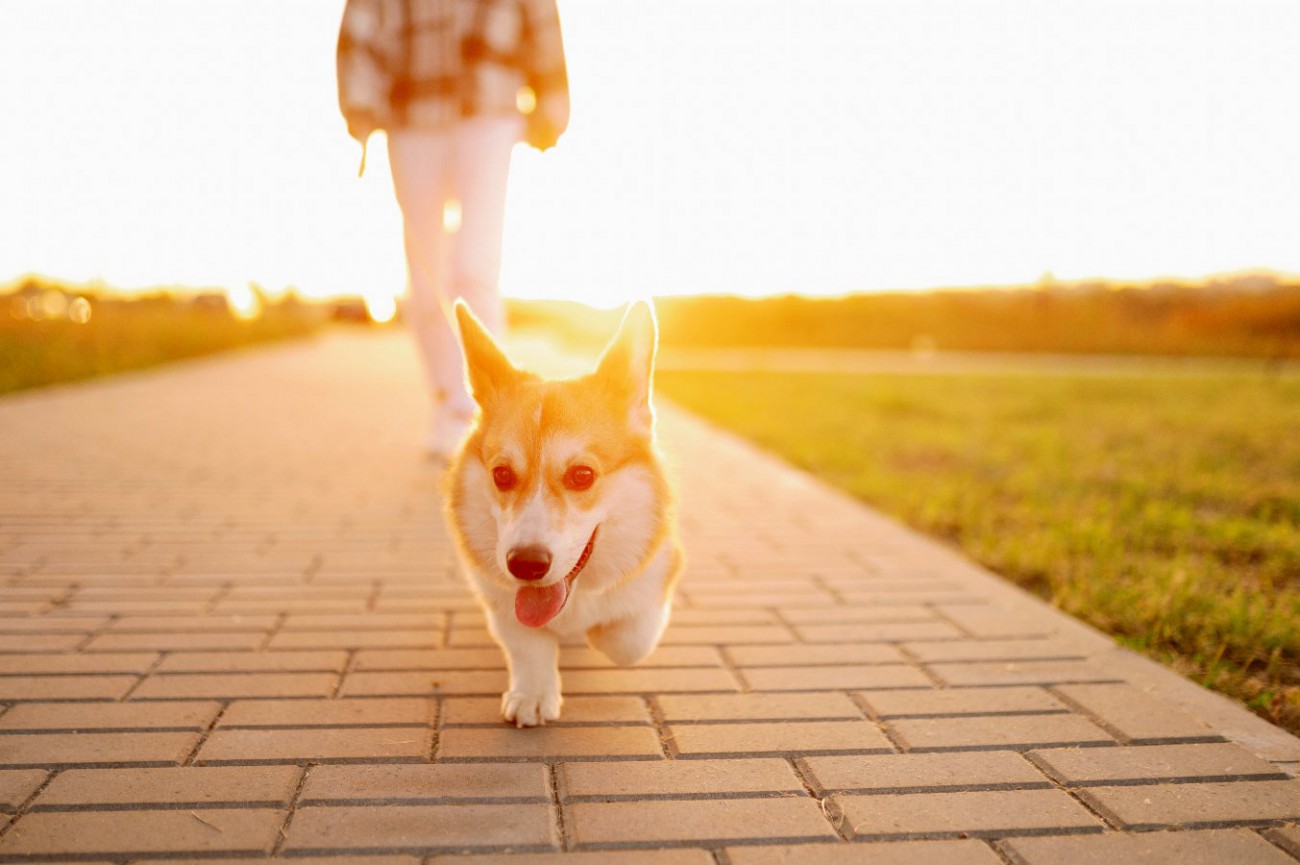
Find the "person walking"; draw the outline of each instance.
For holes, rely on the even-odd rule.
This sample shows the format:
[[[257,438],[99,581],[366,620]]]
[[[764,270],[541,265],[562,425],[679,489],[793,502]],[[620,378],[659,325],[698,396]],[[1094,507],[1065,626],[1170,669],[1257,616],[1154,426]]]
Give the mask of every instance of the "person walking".
[[[417,344],[432,399],[433,419],[424,445],[431,456],[446,460],[463,437],[474,408],[464,384],[460,349],[448,315],[451,300],[461,296],[490,329],[499,333],[504,323],[498,288],[507,179],[512,148],[520,139],[542,151],[554,146],[567,126],[569,115],[568,81],[556,0],[346,0],[336,54],[339,103],[350,135],[362,144],[362,171],[366,144],[373,131],[385,130],[395,195],[402,214],[409,297],[405,312]]]

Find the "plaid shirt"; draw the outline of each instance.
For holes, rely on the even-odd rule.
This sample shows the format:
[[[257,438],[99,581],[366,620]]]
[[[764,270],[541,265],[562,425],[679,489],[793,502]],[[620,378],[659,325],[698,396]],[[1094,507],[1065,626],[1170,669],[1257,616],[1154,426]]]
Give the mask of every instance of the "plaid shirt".
[[[556,0],[348,0],[342,19],[337,52],[339,103],[351,134],[361,140],[373,130],[408,128],[442,129],[462,118],[484,115],[528,115],[530,123],[547,122],[559,133],[567,124],[569,112],[568,84]]]

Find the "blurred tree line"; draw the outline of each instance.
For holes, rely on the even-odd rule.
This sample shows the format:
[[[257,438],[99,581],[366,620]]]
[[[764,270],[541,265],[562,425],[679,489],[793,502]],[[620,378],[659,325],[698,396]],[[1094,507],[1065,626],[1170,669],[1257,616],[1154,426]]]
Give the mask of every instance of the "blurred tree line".
[[[1046,283],[1027,288],[874,293],[825,298],[791,295],[760,299],[725,296],[678,296],[656,298],[663,345],[689,347],[802,347],[1200,356],[1236,356],[1284,359],[1300,357],[1300,284],[1270,277],[1243,277],[1197,284]],[[554,328],[574,343],[600,342],[622,312],[596,310],[574,303],[517,300],[509,307],[513,325]]]

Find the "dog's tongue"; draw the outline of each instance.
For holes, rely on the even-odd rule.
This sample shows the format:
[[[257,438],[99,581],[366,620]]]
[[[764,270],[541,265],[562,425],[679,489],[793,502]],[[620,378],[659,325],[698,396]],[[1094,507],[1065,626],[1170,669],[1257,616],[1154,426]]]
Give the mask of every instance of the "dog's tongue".
[[[515,601],[516,618],[523,624],[530,627],[541,627],[555,617],[563,607],[567,594],[567,580],[562,580],[549,586],[527,586],[518,588]]]

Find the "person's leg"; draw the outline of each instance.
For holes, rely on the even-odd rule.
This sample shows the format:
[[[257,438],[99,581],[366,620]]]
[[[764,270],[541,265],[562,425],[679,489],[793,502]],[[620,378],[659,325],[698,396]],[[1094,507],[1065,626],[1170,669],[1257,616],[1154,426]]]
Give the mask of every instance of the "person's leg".
[[[389,134],[388,149],[395,194],[403,216],[404,245],[407,259],[409,296],[404,313],[418,348],[435,412],[439,412],[443,403],[464,391],[462,363],[459,346],[444,312],[442,299],[447,293],[450,246],[443,222],[444,207],[450,193],[452,144],[450,133],[419,130],[400,130]]]
[[[508,174],[512,149],[522,135],[522,119],[517,117],[479,117],[460,123],[454,133],[452,193],[461,203],[461,225],[451,239],[448,280],[450,295],[462,297],[491,331],[500,334],[504,324],[503,307],[498,290]]]

